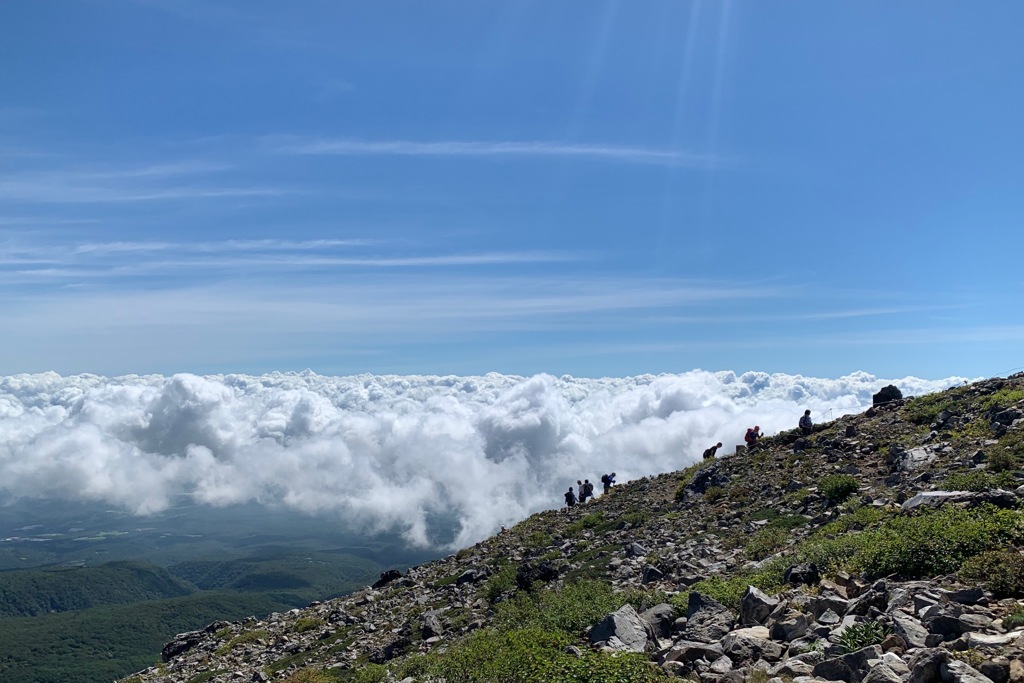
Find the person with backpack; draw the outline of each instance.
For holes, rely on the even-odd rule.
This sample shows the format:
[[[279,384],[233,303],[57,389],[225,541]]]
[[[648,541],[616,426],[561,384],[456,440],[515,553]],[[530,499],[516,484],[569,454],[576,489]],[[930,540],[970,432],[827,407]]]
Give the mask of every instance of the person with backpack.
[[[751,451],[758,441],[758,440],[762,435],[760,432],[760,427],[755,425],[753,428],[748,428],[745,435],[744,440],[747,446]]]
[[[717,450],[722,447],[722,443],[718,442],[717,444],[707,449],[703,453],[703,459],[706,460],[715,458]]]
[[[588,499],[592,499],[594,496],[594,489],[593,484],[588,480],[590,479],[585,479],[583,484],[581,493],[580,498],[580,503],[584,503]]]
[[[602,475],[601,480],[602,485],[603,483],[603,491],[605,494],[609,493],[615,482],[614,479],[617,473],[613,472],[610,475],[606,474]]]
[[[567,508],[572,508],[577,503],[577,499],[573,489],[574,488],[570,486],[568,490],[564,495],[565,503]]]
[[[811,411],[807,409],[799,421],[799,428],[801,431],[802,435],[806,436],[811,434],[813,427],[813,422],[811,416]]]

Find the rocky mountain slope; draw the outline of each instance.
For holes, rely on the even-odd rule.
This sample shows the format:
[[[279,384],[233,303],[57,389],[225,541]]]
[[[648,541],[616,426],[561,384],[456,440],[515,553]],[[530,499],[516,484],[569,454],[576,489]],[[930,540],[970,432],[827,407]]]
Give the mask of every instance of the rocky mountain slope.
[[[1024,380],[1024,373],[912,399],[883,395],[871,410],[818,426],[807,438],[790,431],[765,439],[752,451],[726,455],[683,470],[627,483],[585,505],[536,514],[511,529],[439,561],[384,575],[375,585],[342,598],[258,620],[215,622],[202,631],[182,634],[164,648],[162,663],[128,678],[129,682],[324,681],[653,681],[677,677],[725,683],[787,681],[1023,683],[1024,676]]]

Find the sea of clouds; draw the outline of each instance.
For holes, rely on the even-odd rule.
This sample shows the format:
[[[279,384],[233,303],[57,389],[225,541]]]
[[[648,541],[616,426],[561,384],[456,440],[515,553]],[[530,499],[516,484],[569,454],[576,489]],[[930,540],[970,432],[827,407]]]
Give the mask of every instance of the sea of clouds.
[[[157,512],[183,500],[212,507],[251,502],[334,516],[356,529],[401,531],[413,544],[466,546],[538,510],[560,506],[564,490],[583,477],[596,481],[602,473],[616,471],[619,482],[682,468],[698,459],[705,447],[722,440],[727,455],[754,423],[768,434],[793,427],[806,407],[821,421],[867,408],[875,391],[892,382],[908,396],[932,392],[962,382],[964,378],[887,380],[860,372],[833,379],[750,372],[695,372],[598,379],[548,376],[321,376],[311,372],[261,375],[70,377],[49,373],[0,377],[0,501],[26,498],[101,501],[142,514]]]

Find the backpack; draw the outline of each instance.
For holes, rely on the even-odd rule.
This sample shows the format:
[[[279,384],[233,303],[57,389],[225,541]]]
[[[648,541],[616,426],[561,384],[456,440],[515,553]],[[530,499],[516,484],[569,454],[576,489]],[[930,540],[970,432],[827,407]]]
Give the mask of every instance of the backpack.
[[[601,483],[606,485],[610,483],[610,478],[608,474],[603,474],[600,479]]]

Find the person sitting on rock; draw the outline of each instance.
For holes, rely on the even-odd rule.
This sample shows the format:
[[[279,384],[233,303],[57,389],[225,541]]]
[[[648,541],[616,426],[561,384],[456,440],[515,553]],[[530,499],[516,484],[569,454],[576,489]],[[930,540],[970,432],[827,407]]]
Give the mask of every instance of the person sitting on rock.
[[[813,427],[813,422],[811,416],[811,412],[809,409],[805,410],[804,414],[799,421],[799,429],[804,436],[810,435]]]
[[[574,488],[570,486],[568,490],[564,495],[566,507],[569,508],[573,507],[577,503],[577,499],[573,489]]]
[[[755,425],[755,426],[747,429],[744,439],[748,449],[752,449],[757,444],[758,440],[762,435],[760,431],[760,427]]]
[[[706,460],[715,458],[717,449],[722,448],[722,443],[718,442],[717,444],[707,449],[703,452],[703,459]]]

